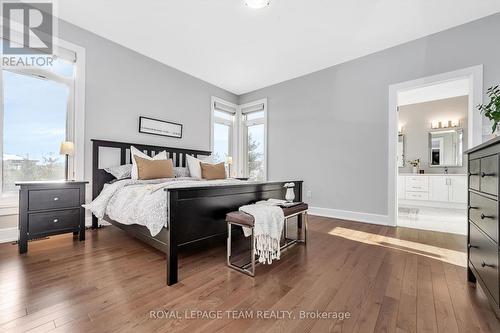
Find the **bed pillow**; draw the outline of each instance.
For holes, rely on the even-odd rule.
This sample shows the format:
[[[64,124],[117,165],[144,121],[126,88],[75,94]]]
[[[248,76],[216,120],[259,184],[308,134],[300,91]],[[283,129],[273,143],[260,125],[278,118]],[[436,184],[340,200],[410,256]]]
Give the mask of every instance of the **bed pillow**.
[[[127,178],[131,178],[132,164],[125,164],[127,165],[122,165],[113,167],[105,168],[104,170],[112,175],[118,180]]]
[[[226,179],[226,173],[225,164],[223,163],[213,164],[200,162],[200,166],[202,174],[202,178],[207,180]]]
[[[135,156],[145,159],[150,160],[165,160],[167,159],[167,155],[166,151],[163,151],[159,153],[152,158],[142,152],[133,146],[131,146],[131,158],[132,162],[131,179],[133,180],[137,180],[138,178],[138,174],[137,167],[135,159]]]
[[[200,162],[209,163],[213,162],[212,161],[212,156],[200,156],[200,158],[196,158],[190,155],[186,155],[186,159],[189,171],[191,177],[198,179],[202,179],[202,175],[201,171]]]
[[[133,156],[136,162],[138,175],[138,180],[160,179],[167,178],[174,178],[173,163],[171,159],[154,160],[146,159],[137,156]]]
[[[174,167],[174,176],[175,178],[186,177],[190,177],[189,169],[186,167]]]

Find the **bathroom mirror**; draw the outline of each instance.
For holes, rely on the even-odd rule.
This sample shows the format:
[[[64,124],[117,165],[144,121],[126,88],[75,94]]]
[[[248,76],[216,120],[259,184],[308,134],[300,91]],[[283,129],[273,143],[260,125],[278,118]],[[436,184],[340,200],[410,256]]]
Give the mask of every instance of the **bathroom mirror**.
[[[399,134],[398,137],[397,153],[398,159],[398,167],[404,167],[405,165],[405,138],[404,134]]]
[[[429,167],[462,167],[463,151],[463,128],[455,128],[453,129],[445,129],[433,130],[429,132]]]

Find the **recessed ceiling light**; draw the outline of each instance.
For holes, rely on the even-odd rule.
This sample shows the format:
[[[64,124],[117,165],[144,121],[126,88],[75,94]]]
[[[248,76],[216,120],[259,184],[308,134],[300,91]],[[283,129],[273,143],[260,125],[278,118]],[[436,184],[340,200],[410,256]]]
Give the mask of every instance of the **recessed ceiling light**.
[[[255,9],[260,9],[265,7],[269,5],[271,0],[245,0],[245,4],[249,7]]]

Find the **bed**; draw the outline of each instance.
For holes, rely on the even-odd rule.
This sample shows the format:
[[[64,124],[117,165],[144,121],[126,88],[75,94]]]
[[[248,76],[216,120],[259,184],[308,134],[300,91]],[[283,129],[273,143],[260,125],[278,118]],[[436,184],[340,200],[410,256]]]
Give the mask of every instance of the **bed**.
[[[203,182],[185,187],[179,186],[161,188],[165,193],[167,211],[165,215],[166,220],[159,233],[153,236],[148,228],[142,225],[134,224],[123,224],[105,215],[101,219],[120,228],[136,238],[166,254],[167,285],[172,285],[178,282],[178,251],[184,247],[193,246],[203,246],[206,241],[224,239],[227,235],[227,226],[225,222],[225,215],[229,212],[237,210],[240,206],[271,198],[284,199],[286,190],[284,184],[290,182],[295,182],[295,201],[302,201],[302,181],[296,180],[256,182],[248,181],[232,181],[224,184]],[[176,167],[186,167],[186,155],[197,157],[210,155],[211,151],[194,150],[92,139],[92,198],[96,199],[107,183],[112,182],[115,178],[101,167],[100,159],[105,151],[111,149],[119,152],[120,165],[125,165],[130,158],[130,147],[134,146],[151,157],[162,151],[166,151]],[[93,215],[92,222],[92,228],[98,228],[98,218]]]

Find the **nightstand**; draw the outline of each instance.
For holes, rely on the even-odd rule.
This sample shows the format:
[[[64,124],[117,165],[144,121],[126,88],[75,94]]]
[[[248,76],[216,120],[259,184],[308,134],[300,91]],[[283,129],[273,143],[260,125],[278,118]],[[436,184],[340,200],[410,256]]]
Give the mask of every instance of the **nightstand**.
[[[82,206],[85,202],[85,185],[89,182],[83,181],[39,181],[37,182],[17,182],[16,185],[20,186],[19,205],[19,227],[20,231],[19,242],[19,253],[26,253],[28,248],[28,240],[59,234],[71,232],[75,235],[79,235],[79,241],[85,240],[85,211]]]

